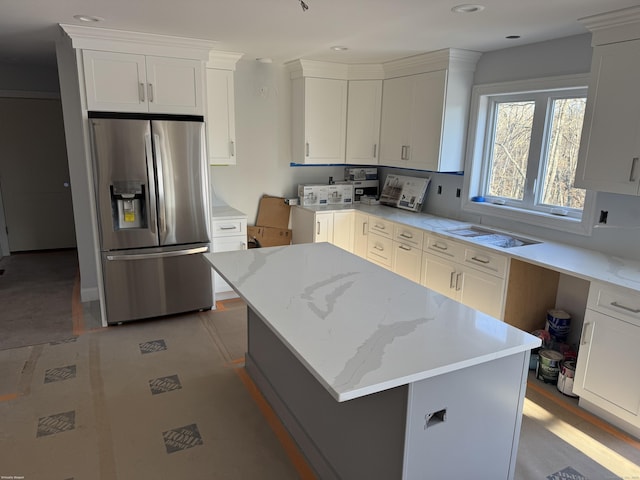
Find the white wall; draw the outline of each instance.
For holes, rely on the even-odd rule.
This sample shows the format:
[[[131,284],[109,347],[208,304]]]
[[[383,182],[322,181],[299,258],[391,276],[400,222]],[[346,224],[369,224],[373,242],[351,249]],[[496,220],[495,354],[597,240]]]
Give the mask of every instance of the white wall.
[[[213,204],[223,202],[247,214],[249,225],[254,224],[260,197],[264,194],[279,196],[296,196],[298,183],[327,183],[330,175],[337,180],[343,178],[344,169],[340,167],[317,167],[311,166],[291,167],[290,134],[290,82],[288,74],[283,65],[259,63],[253,60],[239,60],[235,76],[236,134],[237,166],[210,166],[211,182],[214,192]]]

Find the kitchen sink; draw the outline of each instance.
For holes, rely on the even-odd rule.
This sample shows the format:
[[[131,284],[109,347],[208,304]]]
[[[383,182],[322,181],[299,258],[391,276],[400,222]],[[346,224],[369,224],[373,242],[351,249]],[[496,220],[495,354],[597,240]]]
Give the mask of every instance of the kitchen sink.
[[[447,233],[466,238],[477,243],[504,248],[510,248],[542,243],[541,242],[513,235],[476,226],[463,227],[447,230]]]

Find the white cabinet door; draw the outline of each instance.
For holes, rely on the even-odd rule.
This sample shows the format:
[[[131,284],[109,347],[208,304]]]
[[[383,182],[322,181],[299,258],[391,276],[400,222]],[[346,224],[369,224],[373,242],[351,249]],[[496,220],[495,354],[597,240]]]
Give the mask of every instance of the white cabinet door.
[[[457,299],[458,293],[455,288],[456,284],[456,277],[458,265],[454,262],[423,251],[422,262],[421,284],[428,288],[453,299]]]
[[[154,113],[186,114],[203,115],[202,92],[202,63],[198,60],[163,57],[157,57],[147,56],[146,61],[148,89],[149,112]]]
[[[314,242],[333,242],[333,212],[319,212],[315,214],[315,221]]]
[[[640,181],[640,96],[637,89],[640,84],[640,40],[636,40],[595,47],[591,73],[592,79],[589,89],[575,181],[577,187],[616,193],[637,195]]]
[[[408,160],[408,151],[410,147],[411,115],[413,95],[413,76],[385,79],[383,85],[383,92],[380,143],[380,164],[392,166],[404,166]]]
[[[458,298],[460,302],[468,306],[499,319],[503,319],[505,280],[502,278],[469,268],[461,268],[456,279],[457,283],[456,288],[459,293]]]
[[[246,235],[239,235],[217,238],[212,239],[212,250],[214,253],[221,252],[243,250],[247,249],[247,240]],[[214,271],[214,290],[216,295],[233,292],[233,289]],[[223,297],[218,295],[217,299],[221,299]]]
[[[446,71],[442,70],[414,76],[413,97],[411,115],[410,146],[406,161],[406,167],[415,169],[437,171],[439,170],[439,165],[442,134],[442,127],[444,111],[444,102],[446,90]]]
[[[293,163],[316,164],[340,164],[345,162],[347,88],[347,80],[342,80],[315,78],[297,78],[293,82],[292,147]]]
[[[84,50],[82,51],[87,103],[87,109],[93,111],[148,112],[146,67],[144,55],[129,54],[99,51]]]
[[[382,99],[382,80],[356,80],[348,82],[348,97],[346,141],[346,164],[376,165],[378,161]]]
[[[422,261],[422,249],[411,245],[393,241],[393,262],[394,272],[404,277],[417,283],[420,283],[421,279]]]
[[[367,244],[369,223],[369,216],[355,211],[354,220],[354,248],[353,252],[354,254],[366,259],[367,253]]]
[[[640,326],[632,324],[587,308],[585,315],[573,390],[576,394],[628,422],[640,428],[640,383],[635,375],[640,361]]]
[[[235,133],[234,78],[234,72],[230,70],[206,69],[206,95],[207,99],[206,118],[207,143],[209,164],[213,165],[236,164]]]
[[[139,112],[203,115],[202,93],[202,63],[197,60],[162,57],[155,57],[123,53],[83,50],[83,59],[88,110],[124,112]]]
[[[354,246],[354,229],[355,215],[353,211],[343,212],[335,211],[333,214],[333,238],[332,243],[337,246],[353,254]]]

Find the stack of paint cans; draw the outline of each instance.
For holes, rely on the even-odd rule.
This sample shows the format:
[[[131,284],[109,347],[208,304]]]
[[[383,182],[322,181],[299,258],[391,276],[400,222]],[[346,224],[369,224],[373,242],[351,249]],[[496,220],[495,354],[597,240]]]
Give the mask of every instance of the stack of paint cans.
[[[566,342],[570,332],[571,322],[571,316],[565,311],[557,309],[552,309],[547,311],[546,322],[546,329],[549,333],[552,341],[556,343],[562,343]]]
[[[541,349],[538,353],[538,363],[536,371],[536,378],[547,383],[557,384],[559,374],[562,362],[563,362],[564,358],[563,354],[557,351],[549,349]]]

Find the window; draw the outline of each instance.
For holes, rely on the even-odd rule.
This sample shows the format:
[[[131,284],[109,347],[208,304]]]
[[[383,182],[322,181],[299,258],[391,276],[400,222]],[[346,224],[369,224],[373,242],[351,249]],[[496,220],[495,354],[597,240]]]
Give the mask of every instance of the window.
[[[571,76],[548,79],[479,86],[474,87],[470,129],[472,133],[465,178],[466,200],[463,207],[468,210],[488,215],[507,217],[529,223],[581,233],[588,233],[590,226],[583,219],[585,208],[589,212],[593,203],[586,191],[573,187],[587,96],[586,76]],[[469,199],[480,196],[485,198],[485,203],[474,203]]]

